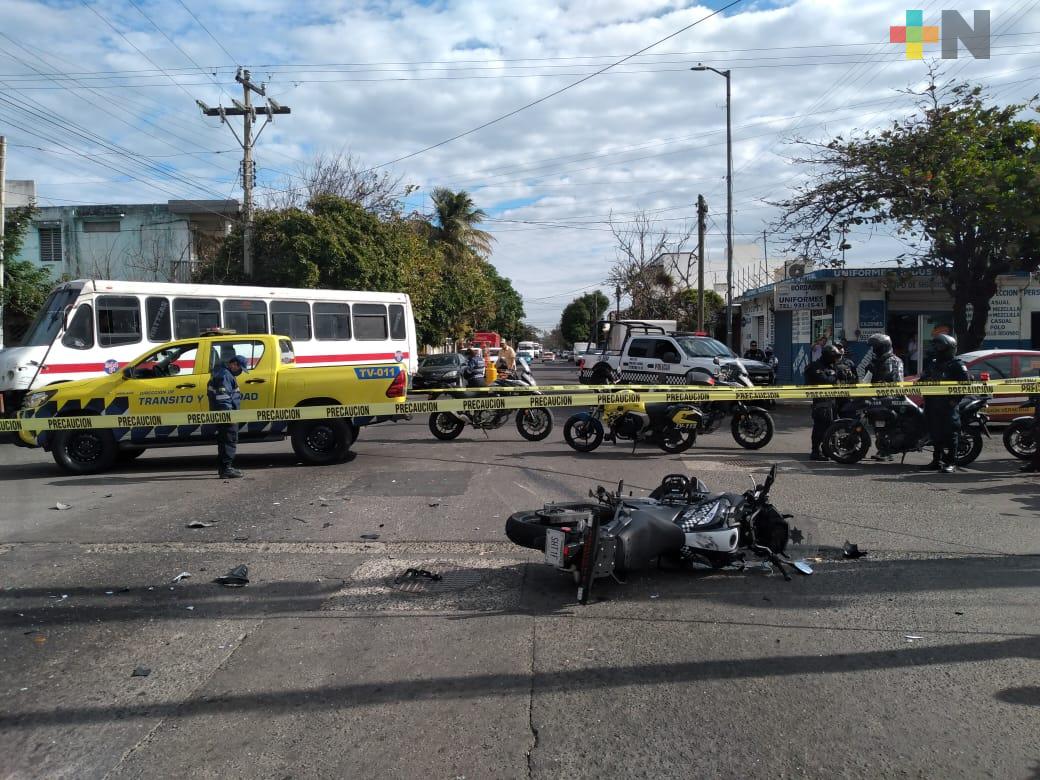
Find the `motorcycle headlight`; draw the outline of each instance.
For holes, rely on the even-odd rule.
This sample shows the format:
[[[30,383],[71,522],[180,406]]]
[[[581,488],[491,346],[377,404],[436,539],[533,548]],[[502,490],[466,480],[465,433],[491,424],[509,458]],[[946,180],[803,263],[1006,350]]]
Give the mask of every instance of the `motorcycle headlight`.
[[[456,370],[457,371],[452,371],[446,372],[443,376],[446,378],[457,378],[459,374],[460,373]]]
[[[39,391],[28,394],[25,398],[23,404],[23,408],[28,409],[32,409],[41,405],[51,397],[54,393],[54,391]]]

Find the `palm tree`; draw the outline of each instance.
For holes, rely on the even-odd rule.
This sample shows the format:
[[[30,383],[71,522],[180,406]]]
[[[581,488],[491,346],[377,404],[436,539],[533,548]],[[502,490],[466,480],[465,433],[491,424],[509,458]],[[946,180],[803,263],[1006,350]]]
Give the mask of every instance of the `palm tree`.
[[[454,192],[446,188],[436,188],[431,196],[434,207],[434,221],[432,239],[443,244],[447,254],[455,260],[462,259],[467,253],[486,260],[491,254],[491,249],[494,238],[491,234],[476,227],[487,217],[486,212],[476,207],[470,195],[464,191]]]

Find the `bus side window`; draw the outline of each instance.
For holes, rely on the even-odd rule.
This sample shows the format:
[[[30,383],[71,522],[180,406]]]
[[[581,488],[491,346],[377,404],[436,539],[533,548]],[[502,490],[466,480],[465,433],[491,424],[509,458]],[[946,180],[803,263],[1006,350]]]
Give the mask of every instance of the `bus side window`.
[[[229,299],[224,301],[224,327],[235,330],[241,334],[268,333],[266,303],[262,300],[236,299]]]
[[[140,301],[134,296],[99,296],[97,300],[98,320],[98,344],[102,347],[118,346],[137,343],[142,340]]]
[[[170,305],[168,299],[164,297],[147,297],[146,303],[147,339],[152,342],[163,343],[171,340],[171,332]]]
[[[62,339],[62,345],[74,349],[91,349],[94,345],[93,311],[90,304],[82,304],[77,308],[68,328]]]
[[[372,341],[388,339],[388,328],[386,308],[381,304],[353,304],[353,322],[355,338],[359,340],[368,340]]]
[[[349,340],[351,336],[350,311],[348,304],[315,302],[314,307],[314,327],[316,340]]]
[[[404,310],[404,306],[397,304],[390,304],[389,309],[390,331],[391,339],[396,340],[407,340],[406,327]]]
[[[173,306],[175,325],[175,338],[180,339],[197,337],[202,331],[220,327],[220,302],[215,299],[175,298]]]
[[[310,305],[306,302],[286,301],[272,301],[270,305],[272,324],[272,333],[287,336],[295,341],[309,341],[311,337]]]

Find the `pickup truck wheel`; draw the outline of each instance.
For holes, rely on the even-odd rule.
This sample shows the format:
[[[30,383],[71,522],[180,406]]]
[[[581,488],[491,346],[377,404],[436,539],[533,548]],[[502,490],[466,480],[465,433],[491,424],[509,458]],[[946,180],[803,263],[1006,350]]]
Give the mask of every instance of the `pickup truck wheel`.
[[[341,461],[346,455],[353,441],[352,425],[343,420],[311,420],[293,424],[290,435],[293,450],[302,461],[309,465],[327,465]]]
[[[64,471],[71,474],[80,475],[99,473],[110,469],[116,461],[118,454],[117,444],[110,430],[89,430],[81,431],[71,430],[58,432],[54,435],[51,451],[56,464]]]

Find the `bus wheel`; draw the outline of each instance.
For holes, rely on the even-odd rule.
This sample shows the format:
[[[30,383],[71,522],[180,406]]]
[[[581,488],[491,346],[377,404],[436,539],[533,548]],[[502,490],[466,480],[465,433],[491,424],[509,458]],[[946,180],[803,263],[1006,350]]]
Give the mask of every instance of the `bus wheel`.
[[[345,420],[333,419],[331,420],[312,420],[293,424],[291,430],[291,444],[296,455],[307,465],[329,465],[343,460],[353,442],[352,425]]]
[[[83,430],[58,431],[54,436],[51,448],[53,458],[58,466],[67,473],[79,475],[98,473],[110,469],[116,461],[118,454],[116,442],[111,432],[107,430]]]

